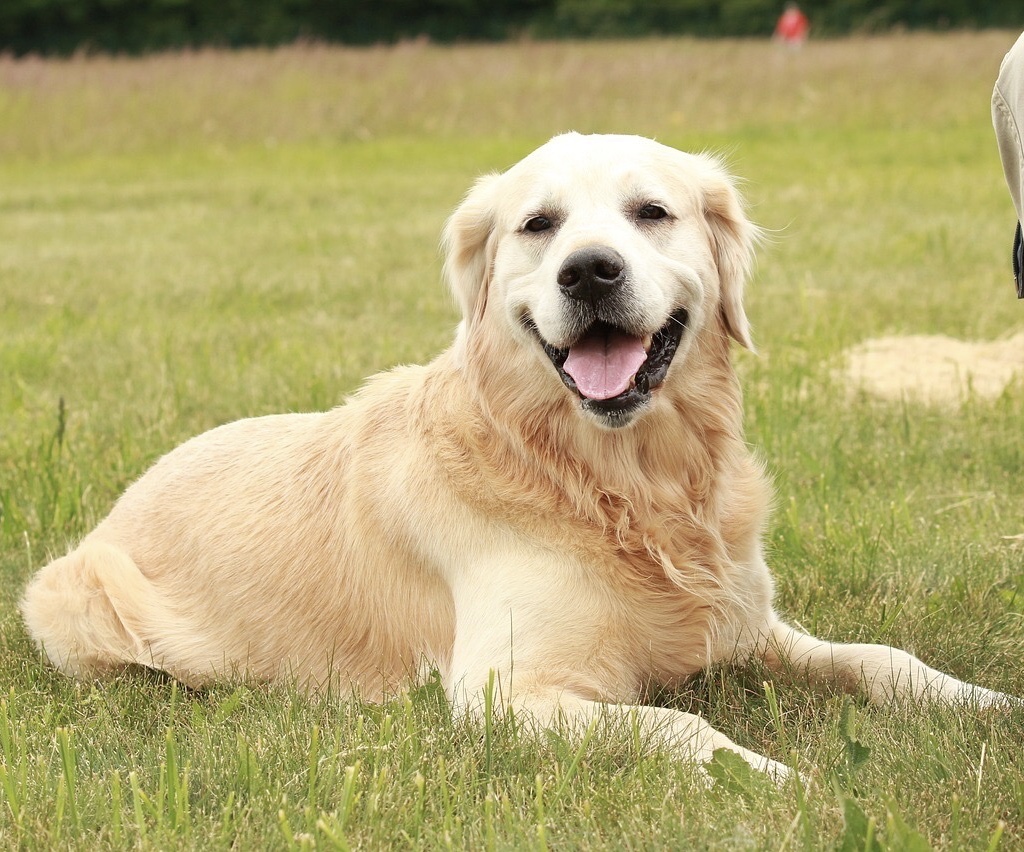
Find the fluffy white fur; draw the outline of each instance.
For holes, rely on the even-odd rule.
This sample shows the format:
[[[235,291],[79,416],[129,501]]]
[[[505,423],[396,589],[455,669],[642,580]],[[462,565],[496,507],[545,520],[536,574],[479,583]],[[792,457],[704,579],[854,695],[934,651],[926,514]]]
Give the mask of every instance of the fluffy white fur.
[[[480,180],[447,223],[445,272],[464,315],[453,345],[427,366],[400,368],[375,377],[346,404],[327,413],[273,416],[230,423],[191,440],[164,457],[123,495],[107,518],[70,553],[41,569],[25,592],[22,609],[29,632],[55,667],[87,679],[132,663],[162,669],[192,685],[235,676],[297,680],[314,689],[333,679],[373,698],[399,687],[426,662],[439,670],[453,703],[474,710],[493,672],[500,703],[547,726],[559,718],[584,724],[599,714],[628,716],[687,760],[704,761],[719,746],[735,750],[754,766],[784,778],[787,767],[737,746],[694,714],[636,704],[647,683],[673,684],[715,662],[756,658],[866,692],[874,702],[903,697],[992,705],[1009,699],[935,671],[907,653],[885,646],[829,644],[783,623],[772,608],[772,584],[760,544],[770,495],[764,475],[742,439],[740,394],[730,362],[730,339],[751,346],[742,292],[757,235],[728,176],[714,158],[685,154],[637,136],[558,136],[506,172]],[[593,412],[563,383],[541,344],[567,348],[579,333],[577,314],[555,279],[566,256],[588,246],[611,247],[627,264],[619,304],[637,336],[652,335],[683,307],[687,326],[666,378],[644,404],[615,421]],[[552,226],[537,234],[524,225],[541,214]],[[667,215],[652,221],[640,212],[651,203]]]

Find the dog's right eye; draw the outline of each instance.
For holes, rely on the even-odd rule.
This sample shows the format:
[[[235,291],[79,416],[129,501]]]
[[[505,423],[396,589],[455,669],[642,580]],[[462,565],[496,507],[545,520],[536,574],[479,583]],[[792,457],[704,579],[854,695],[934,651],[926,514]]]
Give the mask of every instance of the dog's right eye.
[[[526,221],[523,227],[526,232],[536,233],[548,230],[552,227],[552,222],[547,216],[534,216]]]

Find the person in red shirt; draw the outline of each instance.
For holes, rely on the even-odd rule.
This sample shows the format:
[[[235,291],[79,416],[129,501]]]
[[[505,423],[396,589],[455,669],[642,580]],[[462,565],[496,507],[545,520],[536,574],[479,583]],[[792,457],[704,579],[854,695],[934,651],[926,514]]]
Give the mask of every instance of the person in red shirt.
[[[776,25],[774,33],[774,39],[792,47],[800,47],[806,39],[809,31],[809,20],[794,1],[786,4],[785,8]]]

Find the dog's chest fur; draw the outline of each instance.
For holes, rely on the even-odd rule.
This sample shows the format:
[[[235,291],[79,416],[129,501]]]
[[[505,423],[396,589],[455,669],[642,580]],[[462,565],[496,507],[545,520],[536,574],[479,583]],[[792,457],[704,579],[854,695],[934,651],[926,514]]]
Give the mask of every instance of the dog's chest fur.
[[[546,419],[533,418],[531,431],[496,436],[484,419],[468,419],[458,436],[446,435],[438,451],[447,484],[466,507],[499,522],[539,550],[563,556],[563,591],[581,603],[564,616],[573,631],[590,633],[601,667],[615,668],[615,659],[629,660],[628,681],[671,683],[736,653],[771,607],[771,583],[760,559],[759,542],[768,492],[761,472],[742,443],[723,429],[712,439],[683,429],[666,440],[640,434],[621,442],[614,433],[599,451],[596,444],[567,446],[558,422],[563,413],[555,409]],[[614,637],[614,648],[602,637]]]

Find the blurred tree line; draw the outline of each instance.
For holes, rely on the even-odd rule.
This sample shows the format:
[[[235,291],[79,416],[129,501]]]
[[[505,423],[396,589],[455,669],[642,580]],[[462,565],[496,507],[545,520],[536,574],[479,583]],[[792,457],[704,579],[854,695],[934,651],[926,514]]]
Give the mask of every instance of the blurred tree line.
[[[707,37],[770,35],[784,0],[488,0],[0,0],[0,52],[66,54],[80,49],[134,53],[180,47],[273,45],[304,39],[353,44],[370,44],[422,37],[442,42],[461,40],[496,40],[526,36],[540,38],[687,34]],[[935,28],[1024,27],[1024,0],[807,0],[801,5],[812,21],[812,35],[835,35],[895,28]]]

